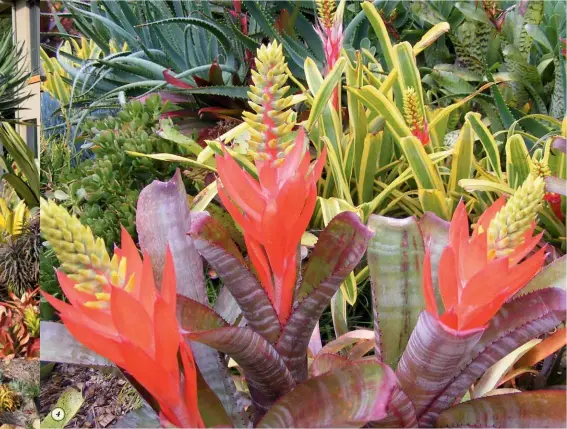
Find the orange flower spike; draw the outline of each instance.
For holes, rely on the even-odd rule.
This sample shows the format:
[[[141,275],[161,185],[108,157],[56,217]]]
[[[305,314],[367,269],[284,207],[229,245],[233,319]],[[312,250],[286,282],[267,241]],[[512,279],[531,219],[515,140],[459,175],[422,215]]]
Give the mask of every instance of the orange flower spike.
[[[427,311],[435,316],[448,327],[460,331],[484,327],[499,310],[503,303],[519,291],[543,266],[545,255],[545,247],[521,262],[534,248],[541,239],[541,234],[532,237],[535,227],[535,216],[543,198],[543,180],[530,175],[507,203],[501,198],[485,211],[477,223],[475,231],[469,237],[469,228],[466,210],[462,201],[458,206],[453,216],[449,233],[449,243],[441,255],[438,271],[439,290],[445,309],[443,313],[439,315],[435,301],[431,276],[431,256],[428,248],[424,259],[423,284]]]
[[[250,197],[255,199],[257,204],[261,204],[261,210],[256,210],[245,204],[237,204],[243,198],[231,192],[251,179],[248,173],[239,167],[229,154],[225,152],[224,157],[217,156],[217,161],[226,168],[218,169],[220,178],[219,195],[224,205],[234,219],[242,227],[251,260],[268,295],[272,300],[282,322],[289,316],[295,285],[297,265],[297,249],[303,233],[308,225],[316,203],[316,184],[322,172],[325,160],[325,151],[312,167],[306,146],[304,130],[300,129],[292,149],[286,158],[278,158],[282,163],[271,160],[262,161],[256,160],[259,173],[259,188],[248,187],[247,191]]]
[[[100,270],[99,288],[94,294],[85,292],[70,276],[85,276],[80,273],[57,273],[62,289],[69,301],[65,303],[46,293],[42,294],[58,312],[68,331],[81,343],[102,356],[110,360],[133,376],[158,402],[163,420],[178,427],[204,427],[197,403],[196,390],[196,370],[190,350],[180,335],[176,314],[176,288],[175,273],[172,256],[167,251],[161,293],[156,289],[150,259],[146,256],[142,260],[130,236],[123,228],[122,233],[123,249],[117,248],[110,266],[103,266]],[[94,243],[90,229],[79,227],[74,218],[63,209],[44,204],[46,210],[42,212],[42,221],[48,225],[47,238],[56,249],[67,249],[67,253],[56,252],[61,260],[81,260],[92,264],[93,257],[77,257],[68,252],[72,244],[83,250],[77,243]],[[180,354],[182,363],[183,375],[180,370],[178,358]],[[85,272],[85,267],[77,270]]]
[[[261,283],[279,315],[280,321],[285,322],[290,314],[297,271],[297,250],[303,233],[308,225],[316,203],[316,184],[322,172],[325,160],[325,151],[313,166],[311,163],[305,131],[300,128],[294,141],[291,137],[295,123],[291,119],[292,112],[289,107],[292,97],[287,96],[287,69],[281,44],[274,42],[258,49],[256,61],[257,71],[253,72],[249,96],[249,104],[253,112],[244,112],[244,120],[248,124],[251,137],[248,143],[258,171],[258,181],[242,169],[225,149],[223,156],[217,155],[216,159],[219,178],[219,196],[227,210],[242,229],[251,263],[254,267]]]

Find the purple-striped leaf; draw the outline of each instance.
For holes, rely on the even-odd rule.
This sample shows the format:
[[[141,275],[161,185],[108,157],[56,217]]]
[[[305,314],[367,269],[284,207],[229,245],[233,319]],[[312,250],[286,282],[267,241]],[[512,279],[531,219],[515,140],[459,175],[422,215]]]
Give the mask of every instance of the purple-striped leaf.
[[[353,362],[346,366],[311,379],[299,385],[275,404],[257,425],[261,428],[304,427],[360,427],[366,422],[382,418],[385,414],[386,407],[394,384],[394,378],[390,369],[380,363],[375,362]]]
[[[188,297],[203,303],[208,303],[203,272],[202,260],[193,243],[192,239],[187,234],[191,227],[191,215],[180,171],[178,169],[172,179],[167,182],[154,181],[142,190],[137,203],[136,226],[141,249],[149,254],[154,270],[157,285],[161,285],[161,279],[165,262],[166,249],[168,245],[173,257],[177,282],[177,292]]]
[[[209,307],[184,297],[178,296],[177,312],[183,336],[192,341],[196,341],[218,350],[232,357],[243,370],[253,401],[260,415],[264,414],[272,403],[293,388],[295,383],[292,377],[284,363],[270,343],[252,329],[229,326],[224,320]]]
[[[348,365],[350,361],[346,358],[336,354],[328,353],[319,353],[316,357],[310,367],[310,371],[311,377],[315,377]]]
[[[186,331],[189,332],[209,330],[231,326],[227,322],[210,307],[192,299],[179,295],[177,297],[177,316],[182,333]]]
[[[293,375],[297,382],[303,382],[307,376],[307,349],[312,332],[323,311],[348,274],[352,271],[359,262],[367,248],[372,232],[361,223],[357,215],[351,212],[343,212],[334,217],[322,232],[306,266],[301,287],[298,291],[293,311],[278,341],[276,348]]]
[[[565,391],[549,391],[533,391],[485,397],[465,402],[448,409],[441,414],[436,423],[435,427],[466,427],[515,428],[564,428],[567,420],[565,403],[567,399]]]
[[[208,305],[203,269],[202,260],[190,236],[187,235],[191,227],[191,215],[180,171],[178,169],[172,179],[167,182],[154,181],[141,191],[137,204],[136,225],[140,246],[151,258],[156,284],[160,285],[164,267],[166,250],[168,245],[174,260],[178,294]],[[247,425],[247,418],[234,383],[226,367],[219,358],[218,352],[200,344],[193,344],[192,349],[198,367],[207,383],[220,399],[235,426]]]
[[[372,422],[367,426],[377,428],[398,428],[396,427],[412,428],[417,427],[417,419],[414,405],[405,392],[395,385],[387,410],[387,417],[376,422]]]
[[[480,339],[485,329],[476,329],[464,331],[457,331],[447,327],[425,310],[420,315],[418,322],[408,342],[407,347],[400,360],[396,373],[399,387],[405,392],[414,405],[416,414],[418,418],[453,379],[458,372],[460,362],[468,357],[470,352]]]
[[[254,275],[247,268],[244,260],[238,249],[224,228],[213,218],[204,213],[200,213],[195,217],[191,230],[191,235],[198,250],[215,270],[221,278],[240,307],[250,327],[272,343],[276,341],[281,331],[281,327],[276,313],[265,291]]]
[[[322,343],[319,326],[319,322],[317,322],[311,336],[309,341],[308,348],[312,355],[315,356],[321,351],[322,347]]]
[[[418,417],[420,426],[427,427],[431,426],[442,411],[446,409],[463,395],[469,387],[495,363],[528,341],[548,332],[566,320],[567,307],[565,290],[557,288],[546,288],[524,295],[506,303],[493,319],[465,361],[461,362],[458,373],[446,387],[428,407],[427,411]]]
[[[372,287],[374,322],[374,330],[376,341],[376,354],[378,358],[395,369],[403,352],[420,313],[425,307],[422,289],[422,265],[425,251],[421,232],[415,218],[395,219],[371,214],[368,225],[375,233],[368,247],[368,264]]]
[[[230,292],[228,288],[222,287],[219,294],[216,299],[214,305],[214,310],[225,320],[230,324],[234,324],[242,312],[238,304]]]

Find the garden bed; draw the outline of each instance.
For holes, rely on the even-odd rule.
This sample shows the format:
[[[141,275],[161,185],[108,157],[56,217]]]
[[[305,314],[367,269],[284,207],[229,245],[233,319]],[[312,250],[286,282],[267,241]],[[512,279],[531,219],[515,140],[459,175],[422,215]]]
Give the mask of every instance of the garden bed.
[[[123,378],[109,373],[83,366],[64,364],[57,364],[43,382],[40,397],[42,419],[48,415],[65,389],[72,387],[82,392],[84,401],[79,411],[65,427],[90,428],[107,428],[128,412],[141,406],[141,399],[134,392]]]
[[[8,412],[0,413],[0,428],[3,425],[9,425],[19,427],[39,427],[38,414],[37,407],[40,381],[39,360],[14,359],[8,362],[4,362],[0,360],[0,384],[7,384],[17,395],[19,402],[19,406],[16,410]]]

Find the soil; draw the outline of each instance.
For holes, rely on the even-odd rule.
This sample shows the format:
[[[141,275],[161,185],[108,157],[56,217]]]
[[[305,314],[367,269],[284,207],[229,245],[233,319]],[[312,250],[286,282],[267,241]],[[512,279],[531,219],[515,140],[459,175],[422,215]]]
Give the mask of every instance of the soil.
[[[50,412],[64,390],[70,386],[75,388],[82,392],[85,401],[73,419],[67,424],[66,428],[104,428],[108,427],[126,413],[141,405],[140,399],[121,376],[88,367],[65,364],[57,364],[48,377],[42,381],[40,399],[41,407],[40,412],[42,420]]]
[[[22,358],[18,358],[8,362],[0,361],[0,384],[8,384],[12,382],[23,382],[30,386],[39,386],[40,380],[40,365],[39,360],[26,360]],[[4,425],[10,425],[18,427],[31,427],[38,426],[38,412],[36,404],[37,398],[30,397],[29,395],[18,392],[20,401],[20,408],[12,412],[5,412],[0,415],[0,428]]]

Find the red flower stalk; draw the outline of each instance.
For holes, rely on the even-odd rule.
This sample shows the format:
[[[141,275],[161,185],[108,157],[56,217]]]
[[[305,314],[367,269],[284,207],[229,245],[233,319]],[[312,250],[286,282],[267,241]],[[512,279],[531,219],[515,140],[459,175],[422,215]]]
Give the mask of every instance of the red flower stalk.
[[[544,198],[545,201],[547,201],[550,207],[557,218],[561,221],[565,221],[565,216],[562,211],[561,204],[561,195],[551,192],[547,192]]]
[[[423,287],[427,311],[448,327],[460,331],[484,327],[499,310],[503,303],[519,291],[542,267],[545,256],[545,247],[521,263],[520,263],[534,248],[543,234],[532,236],[535,226],[533,220],[527,228],[519,229],[521,244],[504,249],[501,244],[511,237],[513,228],[509,227],[507,237],[495,233],[495,220],[504,206],[505,200],[500,197],[479,219],[476,229],[469,239],[469,228],[466,210],[462,201],[457,208],[450,225],[449,244],[441,255],[438,272],[439,289],[445,311],[439,315],[434,295],[431,274],[431,256],[428,248],[424,259],[423,272]]]
[[[286,158],[278,157],[277,149],[265,148],[264,159],[258,157],[255,162],[259,175],[258,181],[240,167],[232,157],[225,151],[224,156],[216,156],[217,167],[221,183],[219,187],[219,195],[226,209],[242,228],[249,255],[263,286],[275,307],[280,319],[284,323],[290,315],[296,279],[298,246],[302,235],[308,225],[315,206],[317,195],[316,184],[321,174],[325,161],[325,151],[312,167],[311,164],[304,131],[300,129],[293,145],[288,148]]]
[[[133,241],[123,228],[122,233],[122,249],[116,248],[113,264],[117,269],[110,273],[100,272],[97,278],[99,284],[104,284],[102,291],[95,294],[93,302],[93,294],[86,292],[65,274],[58,272],[59,282],[70,304],[65,303],[48,294],[43,293],[48,302],[59,311],[61,319],[70,333],[85,346],[108,359],[131,374],[156,400],[160,407],[160,418],[164,425],[174,425],[178,427],[205,427],[197,406],[196,371],[191,350],[181,336],[176,315],[176,283],[172,255],[167,253],[162,284],[161,293],[156,289],[151,263],[145,254],[143,262]],[[180,371],[179,356],[183,372]]]
[[[342,13],[335,12],[335,0],[318,0],[317,4],[319,15],[318,24],[314,27],[323,44],[326,62],[326,67],[323,75],[328,74],[340,57],[340,50],[342,49],[344,38],[342,18]],[[337,111],[339,104],[339,98],[338,87],[333,91],[332,100],[333,106]]]

